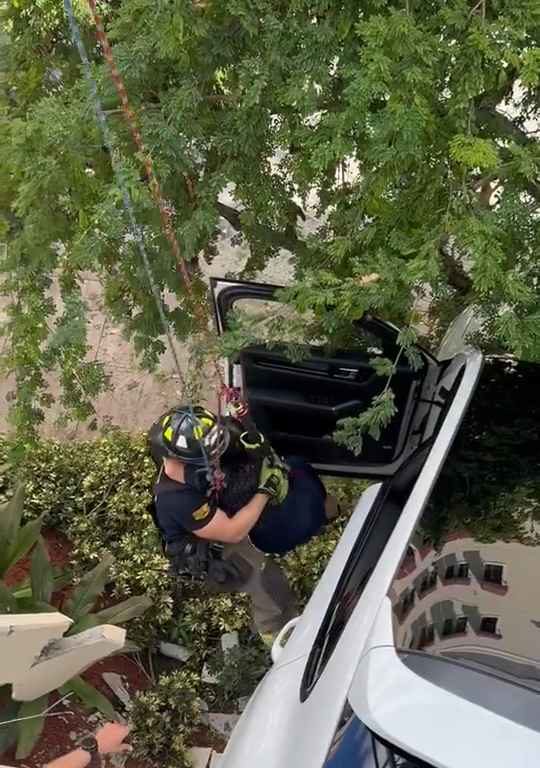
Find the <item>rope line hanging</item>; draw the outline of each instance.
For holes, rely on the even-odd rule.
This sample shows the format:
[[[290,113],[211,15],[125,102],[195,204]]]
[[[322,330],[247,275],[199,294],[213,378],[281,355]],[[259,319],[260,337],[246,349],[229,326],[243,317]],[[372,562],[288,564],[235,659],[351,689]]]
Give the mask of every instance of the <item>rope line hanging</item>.
[[[118,150],[114,143],[106,118],[98,92],[97,85],[91,71],[91,65],[80,32],[79,26],[74,14],[71,0],[64,0],[64,6],[68,20],[73,43],[77,49],[82,63],[84,73],[94,105],[94,109],[97,121],[102,133],[104,143],[109,153],[114,174],[121,193],[123,205],[128,221],[130,230],[138,249],[157,307],[161,323],[170,349],[181,386],[185,389],[185,381],[172,337],[169,325],[163,309],[160,292],[153,275],[141,228],[137,222],[133,204],[120,159]]]
[[[123,205],[133,237],[138,249],[149,283],[182,389],[187,388],[168,322],[162,304],[160,291],[154,278],[144,240],[143,232],[136,219],[135,211],[121,162],[119,151],[115,145],[98,92],[97,84],[91,72],[91,66],[74,12],[71,0],[64,0],[64,6],[68,20],[73,45],[77,48],[94,106],[95,115],[111,159],[112,169],[121,192]],[[133,111],[130,106],[126,88],[122,77],[116,65],[113,54],[94,0],[87,0],[96,26],[97,37],[102,46],[104,56],[111,72],[111,76],[119,97],[134,142],[143,158],[153,197],[159,208],[161,224],[181,272],[194,312],[203,332],[208,333],[206,315],[195,299],[190,274],[181,255],[179,245],[171,223],[171,213],[163,197],[150,154],[145,146]],[[218,360],[213,358],[214,370],[220,386],[217,395],[217,417],[219,431],[222,417],[221,397],[227,402],[240,401],[239,393],[235,389],[226,386]],[[217,457],[212,468],[203,445],[203,453],[208,474],[211,480],[212,491],[217,492],[223,485],[224,477]],[[198,420],[190,402],[189,407],[194,424]]]
[[[195,297],[192,280],[180,250],[179,244],[171,221],[172,213],[163,196],[160,183],[155,171],[151,155],[144,143],[134,111],[131,107],[125,82],[117,66],[102,18],[97,9],[96,0],[87,0],[95,25],[97,38],[101,45],[103,56],[108,66],[113,83],[118,95],[123,113],[134,143],[143,159],[151,193],[159,210],[162,229],[170,245],[173,256],[180,269],[186,290],[195,316],[203,334],[208,335],[208,317]],[[212,357],[212,362],[217,384],[217,429],[221,431],[222,415],[221,397],[229,400],[233,396],[225,384],[219,361]],[[210,477],[213,489],[217,492],[223,485],[224,477],[220,467],[219,456],[215,457],[212,469],[204,447],[201,443],[207,469],[207,473]],[[193,422],[197,421],[190,403],[190,409]]]

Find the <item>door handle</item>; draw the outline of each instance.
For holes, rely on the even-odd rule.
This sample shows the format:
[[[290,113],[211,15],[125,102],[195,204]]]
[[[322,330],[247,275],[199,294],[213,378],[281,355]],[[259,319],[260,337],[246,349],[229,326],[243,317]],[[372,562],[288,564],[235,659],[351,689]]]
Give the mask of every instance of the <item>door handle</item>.
[[[358,369],[354,368],[340,367],[335,370],[334,375],[335,378],[339,378],[347,380],[355,380],[358,373]]]
[[[301,617],[302,616],[296,616],[284,625],[284,626],[280,631],[274,641],[271,650],[271,654],[272,662],[275,664],[283,652],[285,644]]]

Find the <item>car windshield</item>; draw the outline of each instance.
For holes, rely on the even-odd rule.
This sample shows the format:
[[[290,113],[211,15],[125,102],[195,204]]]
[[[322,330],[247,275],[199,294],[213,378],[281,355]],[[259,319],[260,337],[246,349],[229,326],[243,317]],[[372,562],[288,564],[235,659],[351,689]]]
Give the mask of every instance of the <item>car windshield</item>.
[[[403,752],[397,747],[382,740],[365,726],[363,722],[356,716],[348,705],[342,720],[341,726],[337,731],[323,768],[432,768],[431,765]]]
[[[393,608],[394,640],[403,660],[437,685],[450,689],[463,677],[460,695],[476,698],[473,687],[487,689],[492,685],[485,676],[494,677],[503,688],[510,682],[535,693],[540,692],[540,607],[537,600],[540,575],[540,366],[499,358],[487,360],[473,401],[424,513],[410,541],[389,592]],[[493,709],[500,705],[492,697],[478,703]],[[454,671],[444,672],[451,660]],[[515,688],[512,697],[521,695]]]

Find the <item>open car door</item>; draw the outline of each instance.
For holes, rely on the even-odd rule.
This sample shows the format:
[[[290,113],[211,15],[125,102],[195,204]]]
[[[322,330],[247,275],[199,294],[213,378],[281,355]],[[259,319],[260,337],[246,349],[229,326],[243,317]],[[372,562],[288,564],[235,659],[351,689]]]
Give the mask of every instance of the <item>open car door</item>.
[[[455,361],[439,362],[420,347],[417,351],[423,364],[417,371],[402,354],[391,383],[398,412],[377,441],[366,435],[361,455],[357,456],[334,441],[333,434],[340,419],[360,414],[384,388],[387,379],[376,374],[369,360],[379,355],[395,361],[398,350],[398,328],[372,317],[366,317],[355,326],[353,338],[358,337],[358,348],[338,351],[319,346],[307,347],[300,361],[294,362],[286,355],[286,345],[261,343],[244,349],[235,360],[229,360],[229,384],[240,388],[249,408],[252,419],[281,455],[301,455],[321,473],[358,477],[390,477],[421,443],[432,436],[451,398],[458,370],[448,372]],[[237,282],[213,278],[211,282],[218,331],[222,333],[228,329],[234,312],[248,313],[258,324],[272,316],[289,316],[292,309],[276,299],[277,286],[244,282]]]

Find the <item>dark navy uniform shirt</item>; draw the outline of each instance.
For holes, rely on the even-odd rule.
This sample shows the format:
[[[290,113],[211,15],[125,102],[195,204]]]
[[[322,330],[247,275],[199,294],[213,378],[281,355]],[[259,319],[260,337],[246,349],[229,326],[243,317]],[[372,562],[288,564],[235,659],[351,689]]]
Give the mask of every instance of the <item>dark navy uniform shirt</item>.
[[[291,469],[289,477],[289,493],[281,505],[268,504],[250,534],[251,542],[262,551],[268,553],[283,554],[306,542],[315,535],[326,522],[325,507],[326,492],[321,481],[311,466],[300,457],[290,457],[285,460]],[[215,514],[205,494],[189,481],[192,469],[187,467],[186,483],[178,483],[165,476],[161,477],[155,488],[157,521],[165,541],[171,543],[189,532],[194,532],[206,526]]]

